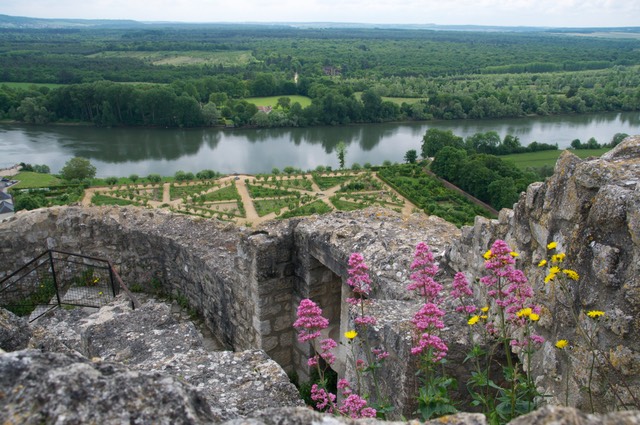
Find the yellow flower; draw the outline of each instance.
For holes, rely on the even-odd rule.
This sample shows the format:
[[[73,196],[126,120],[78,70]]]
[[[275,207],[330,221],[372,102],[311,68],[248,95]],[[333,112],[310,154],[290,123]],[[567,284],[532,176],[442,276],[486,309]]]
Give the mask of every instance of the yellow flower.
[[[345,332],[344,336],[349,340],[353,340],[357,335],[357,333],[355,330],[352,330]]]
[[[535,313],[531,313],[529,316],[529,319],[534,322],[539,320],[540,316],[539,315]]]
[[[486,260],[488,260],[492,257],[492,253],[491,250],[487,250],[489,251],[486,251],[484,255],[483,254],[483,258]]]
[[[510,251],[510,256],[514,257],[514,258],[519,256],[520,255],[516,252],[512,251],[511,253]]]
[[[564,349],[568,344],[568,341],[564,339],[560,339],[562,340],[558,340],[555,344],[556,348],[560,349]]]
[[[481,317],[479,318],[485,320],[489,317],[486,315],[482,315],[478,317]]]
[[[532,313],[532,309],[530,308],[524,308],[517,312],[517,317],[521,317],[525,316],[526,317],[530,317]]]
[[[482,307],[481,310],[481,311],[485,313],[488,312],[489,308],[488,306],[484,306],[486,307]]]
[[[554,274],[554,275],[560,272],[561,271],[559,267],[555,266],[554,266],[550,268],[549,271],[550,274]]]
[[[551,242],[547,245],[547,249],[550,250],[555,249],[557,246],[557,242],[553,241],[555,242]]]
[[[479,321],[480,317],[481,316],[475,315],[468,320],[468,324],[470,325],[474,325]]]
[[[576,271],[569,269],[563,269],[562,272],[563,273],[569,278],[572,280],[576,281],[579,279],[579,275]]]
[[[602,316],[604,316],[605,312],[601,311],[594,310],[592,311],[587,312],[587,315],[591,318],[596,319]]]
[[[538,267],[544,267],[547,263],[547,261],[548,260],[544,259],[542,260],[538,263]]]

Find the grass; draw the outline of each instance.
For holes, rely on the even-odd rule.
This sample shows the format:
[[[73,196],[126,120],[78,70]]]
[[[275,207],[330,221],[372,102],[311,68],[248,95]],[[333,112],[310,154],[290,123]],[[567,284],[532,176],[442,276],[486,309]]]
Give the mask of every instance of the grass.
[[[387,97],[383,96],[381,97],[382,101],[389,101],[398,104],[398,105],[402,105],[402,103],[413,104],[417,103],[423,100],[427,100],[424,98],[419,98],[397,97]],[[361,99],[363,92],[355,92],[354,95],[356,99],[361,100]]]
[[[257,198],[276,197],[285,196],[289,197],[295,194],[290,191],[284,189],[280,189],[255,185],[246,184],[249,194],[251,198]]]
[[[235,200],[240,201],[241,199],[240,195],[235,184],[231,184],[220,189],[203,195],[205,202],[210,202],[230,200]]]
[[[34,188],[56,186],[64,185],[65,182],[54,175],[34,172],[22,171],[24,172],[20,172],[15,176],[9,178],[12,180],[19,180],[19,183],[13,186],[13,188]]]
[[[291,211],[282,214],[281,218],[288,218],[302,216],[307,216],[315,214],[325,214],[331,212],[332,208],[322,201],[318,200]]]
[[[100,206],[111,205],[118,205],[122,206],[131,205],[139,205],[138,202],[132,200],[116,198],[99,194],[94,194],[91,201],[92,205]]]
[[[170,198],[173,200],[181,198],[189,197],[200,196],[202,192],[209,190],[213,188],[213,183],[195,184],[196,185],[190,184],[182,185],[182,183],[170,186]]]
[[[321,190],[326,190],[332,187],[340,185],[345,182],[354,178],[354,176],[347,175],[327,176],[317,174],[313,174],[313,178],[315,182]]]
[[[293,205],[297,205],[297,200],[292,197],[288,198],[276,199],[262,200],[258,200],[254,201],[254,204],[256,211],[260,217],[262,217],[273,212],[278,212],[285,208],[289,207],[291,203]]]
[[[527,153],[515,154],[500,156],[500,158],[511,162],[520,168],[525,169],[529,167],[537,168],[546,166],[550,167],[554,167],[563,150],[551,150],[549,151],[543,151]],[[601,149],[589,149],[571,150],[571,152],[581,158],[585,158],[593,156],[598,157],[611,149],[608,148]]]
[[[228,67],[240,66],[244,66],[257,61],[250,51],[244,51],[240,50],[238,51],[105,51],[91,55],[90,57],[111,58],[125,57],[138,59],[155,65],[176,66],[185,66],[220,65]]]
[[[255,105],[259,107],[262,106],[268,106],[275,107],[279,98],[283,97],[287,97],[291,100],[291,104],[298,102],[303,108],[311,105],[311,100],[309,97],[297,95],[283,95],[281,96],[259,97],[253,97],[245,99],[246,101]]]

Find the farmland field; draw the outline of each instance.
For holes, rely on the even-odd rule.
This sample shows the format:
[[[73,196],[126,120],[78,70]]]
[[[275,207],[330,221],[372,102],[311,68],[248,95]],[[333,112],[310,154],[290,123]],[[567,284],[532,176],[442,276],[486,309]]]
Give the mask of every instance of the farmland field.
[[[133,58],[156,65],[182,66],[205,65],[221,65],[225,67],[240,66],[245,66],[251,63],[257,62],[250,51],[242,51],[237,51],[106,51],[90,55],[91,58]]]
[[[557,161],[563,150],[553,150],[549,151],[543,151],[527,153],[506,155],[499,157],[513,163],[518,167],[524,169],[531,167],[537,168],[545,166],[553,167]],[[585,158],[593,156],[598,157],[600,156],[609,150],[607,147],[602,149],[589,149],[571,150],[572,153],[581,158]]]
[[[311,100],[309,97],[298,95],[284,95],[282,96],[256,97],[247,98],[246,100],[251,103],[257,106],[268,106],[275,107],[279,98],[284,97],[290,98],[292,104],[296,102],[300,103],[303,108],[311,105]]]

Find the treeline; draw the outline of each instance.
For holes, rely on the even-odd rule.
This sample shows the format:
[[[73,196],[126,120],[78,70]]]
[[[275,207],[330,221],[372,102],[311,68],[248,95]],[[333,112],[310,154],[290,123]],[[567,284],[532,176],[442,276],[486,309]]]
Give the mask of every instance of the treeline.
[[[0,118],[38,124],[52,122],[77,121],[90,122],[98,126],[139,126],[193,127],[229,124],[236,126],[285,127],[413,120],[483,118],[499,118],[557,114],[640,110],[640,74],[635,69],[601,71],[597,74],[527,76],[524,82],[520,76],[458,78],[453,77],[418,83],[416,79],[398,81],[388,86],[365,80],[337,80],[327,77],[310,78],[300,77],[297,84],[282,75],[261,73],[249,79],[224,74],[204,78],[177,80],[170,84],[126,84],[102,81],[49,88],[42,86],[22,89],[0,85]],[[261,111],[246,98],[254,96],[275,96],[281,96],[281,102],[271,111]],[[418,90],[426,97],[418,101],[393,101],[382,97]],[[295,94],[311,97],[311,104],[305,107],[287,98]],[[512,79],[520,80],[517,86]]]
[[[524,191],[530,183],[540,180],[540,176],[533,171],[522,171],[513,164],[503,160],[495,155],[521,152],[542,150],[557,149],[556,145],[539,144],[534,142],[527,147],[522,147],[517,136],[506,135],[502,141],[496,132],[477,133],[464,139],[454,134],[450,130],[446,131],[432,128],[428,130],[423,138],[422,149],[422,156],[426,158],[433,157],[430,168],[436,175],[454,184],[470,194],[498,210],[505,207],[510,208],[518,199],[520,192]]]
[[[0,30],[0,82],[61,83],[62,87],[21,89],[0,85],[0,118],[32,123],[82,121],[101,126],[151,126],[188,127],[220,125],[271,127],[324,125],[409,120],[506,118],[539,115],[640,110],[640,51],[637,40],[622,40],[529,33],[523,34],[380,29],[301,29],[288,27],[203,25],[192,27],[156,27],[152,29],[34,30]],[[284,99],[272,112],[261,112],[247,98],[274,95]],[[312,105],[304,106],[285,99],[294,95],[309,96]],[[179,67],[158,58],[187,58]]]
[[[276,72],[293,73],[313,77],[323,75],[325,67],[331,67],[344,78],[431,77],[470,74],[572,72],[640,64],[640,53],[637,40],[571,36],[536,32],[522,33],[459,32],[397,29],[335,28],[295,28],[284,26],[205,25],[188,27],[170,26],[142,29],[83,29],[67,30],[45,29],[4,29],[0,31],[0,78],[4,81],[51,83],[86,83],[102,79],[114,81],[169,83],[177,78],[197,78],[224,72]],[[251,55],[253,60],[241,66],[198,65],[177,67],[152,65],[145,57],[132,54],[142,52],[227,52],[241,51]]]
[[[464,139],[456,135],[450,130],[442,130],[435,128],[429,128],[423,137],[421,154],[423,158],[435,157],[444,147],[451,147],[457,149],[466,150],[469,154],[478,153],[482,153],[496,155],[502,155],[550,150],[558,150],[557,144],[553,144],[539,143],[535,141],[526,146],[522,146],[518,137],[508,134],[501,140],[499,135],[496,131],[479,132]]]

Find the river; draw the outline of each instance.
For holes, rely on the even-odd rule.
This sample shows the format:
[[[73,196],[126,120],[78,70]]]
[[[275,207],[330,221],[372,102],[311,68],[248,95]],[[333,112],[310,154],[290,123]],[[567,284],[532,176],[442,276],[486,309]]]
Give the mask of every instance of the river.
[[[325,127],[274,129],[193,129],[101,128],[78,126],[42,126],[0,125],[0,169],[20,162],[48,165],[54,173],[58,172],[67,160],[75,156],[88,157],[96,167],[98,176],[127,176],[134,173],[143,176],[153,173],[172,175],[179,170],[195,172],[205,169],[211,169],[224,173],[254,173],[269,172],[275,167],[282,168],[292,166],[306,170],[322,165],[339,166],[334,148],[340,140],[347,144],[346,162],[349,167],[353,162],[379,164],[386,160],[402,162],[406,150],[415,149],[420,153],[422,137],[429,127],[451,130],[456,134],[464,137],[480,132],[495,130],[503,137],[507,134],[517,135],[524,146],[534,141],[542,143],[557,143],[559,147],[566,148],[576,138],[584,142],[594,136],[599,143],[608,143],[615,133],[640,134],[640,112],[619,113],[492,120],[461,120],[411,123],[368,124],[339,127]]]

